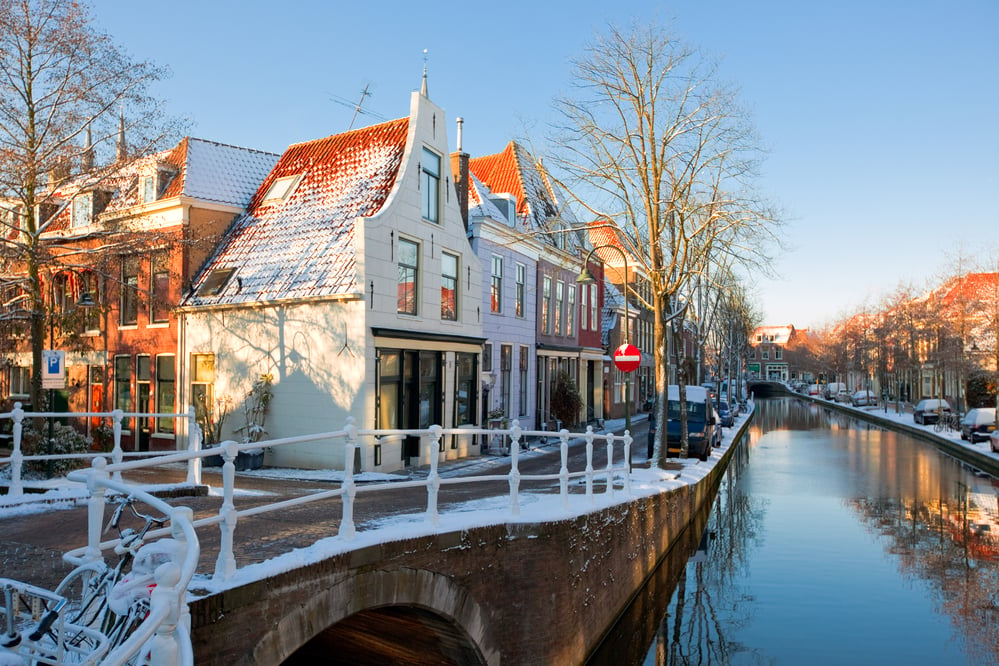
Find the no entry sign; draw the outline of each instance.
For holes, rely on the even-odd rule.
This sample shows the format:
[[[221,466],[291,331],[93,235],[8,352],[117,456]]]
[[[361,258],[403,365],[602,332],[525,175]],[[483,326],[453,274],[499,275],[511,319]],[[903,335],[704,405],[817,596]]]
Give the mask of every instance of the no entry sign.
[[[616,367],[623,372],[631,372],[638,368],[640,364],[641,358],[640,350],[632,344],[623,344],[614,351],[613,358]]]

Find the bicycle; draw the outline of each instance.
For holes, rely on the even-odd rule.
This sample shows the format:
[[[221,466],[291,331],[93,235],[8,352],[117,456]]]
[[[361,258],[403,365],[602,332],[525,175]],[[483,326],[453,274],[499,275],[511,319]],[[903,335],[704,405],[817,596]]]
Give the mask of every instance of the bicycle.
[[[69,573],[55,590],[55,594],[67,599],[64,613],[69,624],[98,632],[107,637],[108,649],[112,650],[123,643],[148,614],[152,588],[156,585],[153,576],[157,566],[177,557],[172,539],[145,544],[143,540],[151,528],[164,526],[169,517],[157,517],[139,512],[135,506],[135,498],[129,495],[109,499],[117,505],[104,531],[117,530],[120,537],[113,550],[120,556],[117,564],[112,567],[102,560],[81,565]],[[94,648],[89,630],[63,638],[69,646],[81,649]],[[133,517],[143,521],[139,529],[120,527],[126,508]]]
[[[3,655],[17,655],[17,663],[58,665],[63,663],[84,664],[96,664],[109,648],[107,637],[92,628],[79,626],[66,622],[66,616],[62,611],[68,602],[66,598],[53,592],[22,582],[9,579],[0,579],[4,605],[1,609],[5,617],[5,630],[0,640],[0,663],[12,663]],[[76,638],[71,641],[67,639],[70,634]],[[80,637],[87,637],[84,642]]]
[[[940,415],[936,422],[934,424],[934,431],[939,433],[947,431],[955,431],[960,430],[960,415],[955,413],[945,413]]]

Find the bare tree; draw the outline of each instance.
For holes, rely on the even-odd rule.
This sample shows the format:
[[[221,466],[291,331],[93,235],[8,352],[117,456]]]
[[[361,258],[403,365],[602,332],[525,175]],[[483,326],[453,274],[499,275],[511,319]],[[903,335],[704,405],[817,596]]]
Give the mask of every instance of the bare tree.
[[[41,365],[47,315],[42,281],[49,268],[75,253],[100,251],[100,244],[69,245],[52,223],[67,203],[55,196],[60,187],[71,181],[73,170],[90,172],[90,182],[113,179],[129,165],[128,155],[145,155],[175,137],[178,123],[165,119],[160,102],[149,95],[148,86],[163,77],[165,71],[148,63],[133,61],[118,49],[109,36],[98,30],[86,4],[61,0],[0,0],[0,207],[0,267],[5,286],[21,294],[10,306],[22,314],[28,326],[32,356],[31,400],[36,410],[41,403]],[[94,166],[106,156],[108,166]],[[127,132],[129,147],[123,142]]]
[[[666,341],[668,331],[682,331],[682,314],[675,310],[678,296],[687,296],[695,275],[710,281],[709,265],[740,263],[766,267],[768,251],[778,245],[776,213],[754,193],[753,180],[760,155],[758,140],[745,112],[738,106],[735,91],[716,81],[714,66],[659,25],[642,25],[626,33],[611,25],[605,36],[598,36],[575,66],[575,84],[578,95],[556,101],[564,121],[554,137],[556,170],[566,175],[563,184],[595,219],[609,220],[617,229],[620,243],[651,281],[651,298],[645,299],[628,284],[632,297],[655,314],[656,389],[663,396],[668,380]],[[657,432],[656,453],[661,464],[665,458],[661,428]],[[662,422],[665,406],[661,401],[658,418]]]

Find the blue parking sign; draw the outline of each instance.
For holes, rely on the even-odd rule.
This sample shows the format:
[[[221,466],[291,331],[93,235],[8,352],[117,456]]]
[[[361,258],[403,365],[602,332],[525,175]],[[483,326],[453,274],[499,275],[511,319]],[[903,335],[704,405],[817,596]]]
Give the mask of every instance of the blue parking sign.
[[[65,351],[59,350],[43,350],[43,362],[42,389],[64,389],[66,386],[66,376]]]

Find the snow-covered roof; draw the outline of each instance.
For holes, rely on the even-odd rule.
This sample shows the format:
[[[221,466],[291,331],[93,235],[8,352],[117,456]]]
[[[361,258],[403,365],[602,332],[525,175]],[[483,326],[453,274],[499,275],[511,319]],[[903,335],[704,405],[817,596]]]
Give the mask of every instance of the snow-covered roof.
[[[199,273],[183,306],[246,303],[357,294],[354,235],[354,220],[378,213],[395,184],[405,148],[410,119],[404,118],[289,147],[253,197],[247,212],[233,223],[214,254]],[[280,189],[283,197],[274,193]]]
[[[622,292],[612,283],[608,281],[604,281],[604,314],[601,320],[601,343],[605,346],[610,343],[610,332],[616,327],[618,316],[618,309],[623,307],[624,303],[624,298]]]
[[[508,193],[516,196],[518,217],[523,231],[544,231],[551,229],[553,221],[559,221],[567,226],[575,226],[577,221],[572,211],[567,205],[567,198],[527,150],[512,140],[501,153],[469,159],[470,173],[476,177],[494,193]],[[575,242],[569,233],[563,240],[567,243]],[[549,242],[555,242],[549,237]]]
[[[762,342],[766,342],[774,344],[786,345],[794,331],[794,327],[790,324],[785,326],[764,326],[758,327],[755,331],[754,341],[762,336]]]
[[[469,209],[468,213],[470,219],[476,217],[489,218],[502,222],[506,222],[506,217],[492,201],[488,196],[491,192],[489,188],[477,178],[474,174],[469,173]]]
[[[181,194],[193,198],[233,205],[245,208],[263,180],[277,163],[280,155],[227,145],[190,137],[180,144],[186,148],[182,177]]]

